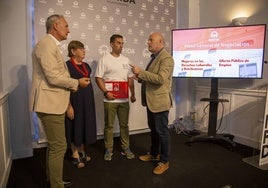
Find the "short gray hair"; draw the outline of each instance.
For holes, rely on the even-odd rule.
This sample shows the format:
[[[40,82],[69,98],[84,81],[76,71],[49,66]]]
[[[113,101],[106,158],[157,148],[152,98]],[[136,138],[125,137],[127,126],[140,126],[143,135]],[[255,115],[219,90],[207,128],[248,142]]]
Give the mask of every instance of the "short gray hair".
[[[46,32],[48,33],[52,28],[53,24],[59,20],[60,19],[65,17],[62,15],[55,14],[50,16],[49,16],[46,21]]]

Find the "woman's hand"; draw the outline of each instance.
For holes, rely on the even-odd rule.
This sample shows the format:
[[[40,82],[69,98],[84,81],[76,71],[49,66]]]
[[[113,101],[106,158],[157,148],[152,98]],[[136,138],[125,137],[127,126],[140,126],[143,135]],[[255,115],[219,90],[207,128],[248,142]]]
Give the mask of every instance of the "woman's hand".
[[[69,119],[73,120],[74,118],[74,110],[71,104],[68,105],[70,106],[68,106],[66,114]]]

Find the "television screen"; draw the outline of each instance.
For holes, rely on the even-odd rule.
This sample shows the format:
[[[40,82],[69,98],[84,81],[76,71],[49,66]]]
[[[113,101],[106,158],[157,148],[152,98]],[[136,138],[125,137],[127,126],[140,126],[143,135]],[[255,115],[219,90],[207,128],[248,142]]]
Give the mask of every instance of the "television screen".
[[[264,58],[265,36],[266,28],[266,24],[259,24],[257,25],[236,26],[216,27],[186,29],[176,29],[172,30],[172,53],[175,63],[173,77],[179,77],[212,78],[251,78],[258,79],[262,77]]]

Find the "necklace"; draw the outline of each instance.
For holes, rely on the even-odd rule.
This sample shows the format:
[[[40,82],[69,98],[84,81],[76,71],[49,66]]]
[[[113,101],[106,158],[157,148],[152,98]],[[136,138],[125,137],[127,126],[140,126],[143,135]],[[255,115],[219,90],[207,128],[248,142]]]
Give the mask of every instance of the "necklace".
[[[85,77],[88,77],[89,73],[84,62],[82,62],[81,66],[82,64],[82,69],[75,63],[73,58],[70,59],[70,60],[75,69],[79,72]]]

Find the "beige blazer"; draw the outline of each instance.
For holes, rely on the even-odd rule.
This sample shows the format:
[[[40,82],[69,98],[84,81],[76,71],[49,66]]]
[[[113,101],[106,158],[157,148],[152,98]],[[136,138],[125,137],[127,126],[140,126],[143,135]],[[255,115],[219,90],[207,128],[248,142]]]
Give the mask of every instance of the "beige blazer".
[[[32,111],[45,113],[52,114],[63,114],[66,110],[69,102],[70,90],[76,90],[78,86],[78,80],[70,78],[70,76],[64,60],[58,46],[56,44],[55,40],[51,36],[47,35],[37,43],[34,49],[33,48],[32,59],[33,68],[32,75],[32,85],[30,97],[30,110]]]
[[[138,78],[139,78],[144,81],[145,81],[146,93],[146,98],[147,106],[150,111],[155,113],[165,111],[170,109],[172,105],[171,90],[172,80],[172,76],[174,65],[174,61],[171,55],[164,49],[163,49],[154,60],[150,66],[149,67],[147,71],[143,70],[139,73]]]

